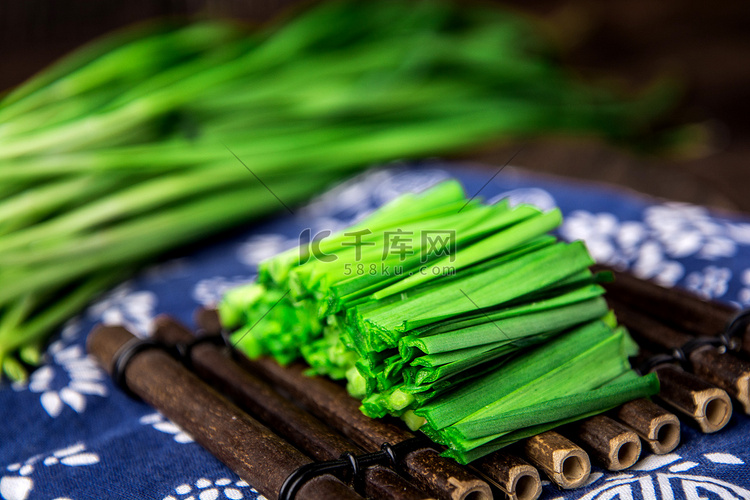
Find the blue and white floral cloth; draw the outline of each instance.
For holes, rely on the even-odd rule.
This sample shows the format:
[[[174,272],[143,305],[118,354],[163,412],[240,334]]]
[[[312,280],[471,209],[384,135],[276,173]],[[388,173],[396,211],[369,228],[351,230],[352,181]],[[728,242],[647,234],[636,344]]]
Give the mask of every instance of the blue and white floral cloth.
[[[458,177],[470,195],[479,191],[490,202],[509,197],[514,203],[529,202],[544,208],[561,207],[566,219],[559,232],[566,239],[583,239],[597,260],[629,268],[640,277],[653,279],[665,285],[680,285],[705,296],[743,305],[750,305],[750,219],[714,214],[699,206],[655,200],[620,190],[530,175],[507,167],[485,187],[489,171],[432,162],[421,165],[396,165],[368,172],[329,191],[292,215],[281,215],[273,221],[251,227],[242,235],[204,246],[190,256],[166,262],[117,287],[63,327],[48,351],[45,364],[32,374],[29,382],[0,388],[0,498],[7,500],[120,499],[189,500],[253,499],[258,493],[192,440],[191,436],[144,403],[133,401],[116,388],[84,350],[84,338],[94,323],[123,324],[141,336],[148,335],[152,318],[159,313],[169,313],[190,324],[192,312],[199,305],[214,305],[225,290],[253,279],[258,261],[297,244],[301,230],[337,230],[405,191],[420,190],[443,179]],[[736,413],[728,427],[717,435],[703,435],[684,425],[681,447],[666,456],[647,456],[625,473],[607,473],[595,468],[586,487],[564,492],[546,482],[543,498],[554,500],[665,499],[750,499],[749,446],[750,418]],[[277,203],[269,193],[269,203]]]

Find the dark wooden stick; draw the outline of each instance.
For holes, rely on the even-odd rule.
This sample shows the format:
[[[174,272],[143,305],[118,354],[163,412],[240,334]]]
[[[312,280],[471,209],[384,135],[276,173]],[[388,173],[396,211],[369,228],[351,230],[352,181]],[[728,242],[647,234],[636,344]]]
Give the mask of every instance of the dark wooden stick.
[[[639,437],[636,433],[614,420],[604,415],[597,415],[571,425],[568,429],[568,433],[573,440],[582,444],[592,457],[608,470],[617,471],[625,469],[636,463],[641,453],[641,445]]]
[[[723,390],[673,365],[662,365],[654,369],[659,378],[661,387],[658,398],[682,415],[688,417],[690,421],[698,425],[701,431],[705,433],[717,432],[727,425],[732,415],[732,405],[728,394]]]
[[[548,476],[550,480],[565,490],[580,487],[585,483],[589,476],[591,468],[589,456],[582,448],[555,431],[548,431],[523,441],[523,449],[528,459]]]
[[[365,416],[359,409],[360,402],[348,395],[343,388],[327,380],[317,377],[305,377],[303,365],[292,365],[285,368],[278,365],[275,361],[268,359],[250,360],[241,356],[242,364],[280,387],[322,419],[328,422],[367,450],[375,450],[384,442],[397,443],[413,437],[413,434],[391,424]],[[428,488],[424,480],[435,481],[439,484],[459,485],[458,479],[467,484],[466,489],[456,489],[453,498],[460,498],[471,493],[469,487],[475,487],[477,479],[452,461],[441,457],[433,450],[420,450],[414,453],[414,459],[408,464],[412,469],[409,474]],[[501,478],[508,475],[510,481],[501,482],[500,488],[507,491],[511,496],[517,494],[513,487],[528,487],[539,477],[537,472],[526,471],[530,479],[519,482],[512,479],[519,479],[524,469],[517,467],[513,470],[507,470],[502,462],[487,462],[478,466],[481,472],[490,478]],[[529,488],[522,493],[531,495],[537,490]],[[474,490],[478,496],[480,490]]]
[[[707,301],[685,290],[678,288],[665,288],[651,282],[639,279],[628,273],[615,271],[610,269],[615,275],[614,282],[605,284],[608,296],[672,325],[697,335],[710,336],[720,335],[737,312],[734,308],[726,304],[715,301]],[[596,269],[601,270],[606,269],[598,266]]]
[[[149,349],[134,355],[125,370],[125,379],[130,390],[189,432],[195,440],[268,498],[276,498],[284,481],[294,470],[309,462],[308,458],[224,398],[183,367],[179,362],[161,350]],[[111,373],[115,355],[123,345],[136,337],[122,327],[108,327],[98,326],[87,337],[87,350]],[[333,475],[322,475],[304,484],[297,494],[297,498],[324,500],[335,498],[357,499],[362,498]]]
[[[190,353],[193,368],[197,374],[221,392],[229,396],[243,409],[252,413],[272,429],[298,448],[319,461],[338,459],[343,453],[363,454],[362,450],[315,418],[276,393],[269,385],[249,373],[226,356],[224,349],[214,344],[204,343],[195,346]],[[417,489],[391,469],[377,465],[364,470],[365,493],[370,497],[397,500],[413,500],[429,498],[426,494]],[[155,319],[154,339],[170,345],[188,343],[195,339],[191,331],[172,317],[161,315]]]
[[[729,353],[724,353],[716,349],[700,349],[690,355],[690,360],[694,373],[709,382],[723,389],[740,403],[744,412],[750,415],[750,362],[739,358]]]
[[[690,335],[677,330],[657,319],[652,318],[642,311],[611,297],[607,296],[607,302],[614,312],[619,322],[627,327],[631,334],[635,337],[639,344],[644,344],[652,350],[663,351],[681,347],[694,338]]]
[[[541,493],[541,484],[536,469],[519,458],[509,456],[505,459],[503,454],[497,453],[497,457],[492,454],[474,466],[486,480],[493,482],[512,499],[533,500]],[[382,435],[387,435],[399,431],[388,426],[382,427],[380,423],[364,416],[358,409],[359,403],[345,394],[346,399],[350,402],[354,401],[353,405],[356,409],[350,408],[345,411],[349,420],[356,422],[356,426],[367,427],[376,426]],[[221,330],[220,322],[215,310],[209,309],[202,309],[195,313],[196,322],[207,332],[218,334]],[[374,446],[381,439],[377,436],[370,444]],[[396,438],[400,440],[407,439],[406,434]],[[345,421],[338,425],[349,426]]]
[[[195,310],[193,317],[196,324],[205,334],[214,335],[222,334],[222,327],[218,311],[215,309],[203,307],[200,307]]]
[[[367,451],[377,451],[383,443],[397,444],[415,436],[411,433],[385,421],[368,418],[359,409],[360,402],[350,396],[345,389],[328,380],[318,377],[309,377],[304,374],[306,367],[297,363],[284,368],[272,360],[263,358],[251,361],[238,353],[238,357],[242,365],[284,391],[319,418],[328,423]],[[400,465],[421,487],[440,498],[455,499],[475,498],[491,499],[491,490],[487,484],[453,461],[442,457],[433,449],[423,448],[406,455]]]
[[[321,377],[310,377],[304,374],[307,367],[298,363],[283,367],[270,358],[249,360],[240,353],[236,354],[242,366],[284,391],[293,399],[301,403],[312,413],[335,428],[367,451],[377,451],[384,442],[394,444],[415,437],[411,433],[383,420],[369,418],[359,410],[360,402],[350,396],[341,386]]]
[[[250,360],[238,353],[238,358],[243,366],[287,392],[292,398],[304,405],[314,414],[342,433],[367,451],[377,451],[383,443],[396,444],[415,436],[411,433],[384,421],[372,419],[362,414],[359,408],[360,403],[339,386],[320,377],[308,377],[303,374],[305,367],[298,364],[283,368],[271,359]],[[409,476],[416,480],[423,488],[441,498],[454,499],[488,499],[492,497],[489,485],[452,461],[439,456],[434,449],[424,448],[409,453],[401,465]],[[216,333],[220,323],[215,311],[208,310],[196,315],[201,327],[208,332]]]
[[[625,403],[611,412],[612,416],[634,431],[651,450],[655,454],[660,455],[669,453],[679,445],[680,439],[680,422],[677,416],[658,405],[648,399],[642,398]]]
[[[313,458],[319,461],[334,459],[346,452],[358,453],[359,449],[349,441],[314,417],[279,395],[266,383],[249,373],[228,357],[221,347],[213,344],[206,343],[196,345],[191,352],[192,369],[204,380],[237,403],[241,407],[264,421],[279,434]],[[185,326],[169,316],[162,315],[155,318],[153,338],[168,345],[190,342],[196,338]]]
[[[205,334],[212,335],[217,335],[221,333],[222,328],[219,316],[217,310],[203,307],[200,307],[195,309],[193,316],[194,321]]]
[[[750,414],[750,363],[721,348],[707,346],[688,352],[688,359],[691,370],[697,375],[724,390],[741,404],[745,413]],[[626,326],[637,341],[662,350],[678,349],[683,347],[692,337],[644,314],[640,311],[616,301],[608,299],[619,321]]]
[[[479,475],[505,493],[509,500],[535,500],[541,495],[542,489],[541,481],[538,470],[522,459],[514,455],[501,452],[494,452],[473,462],[472,466],[478,471]]]

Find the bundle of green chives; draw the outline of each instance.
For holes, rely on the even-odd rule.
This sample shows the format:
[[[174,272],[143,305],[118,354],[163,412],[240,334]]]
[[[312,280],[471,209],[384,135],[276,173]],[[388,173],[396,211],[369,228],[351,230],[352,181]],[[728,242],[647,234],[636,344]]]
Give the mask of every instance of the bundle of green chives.
[[[466,198],[460,185],[450,180],[419,194],[407,194],[384,206],[353,227],[280,254],[261,263],[258,282],[229,291],[218,308],[223,324],[233,330],[232,343],[252,358],[268,354],[284,364],[303,357],[314,373],[347,380],[349,393],[362,399],[362,411],[371,417],[398,416],[448,448],[445,454],[466,463],[518,440],[657,392],[659,383],[653,374],[642,378],[631,370],[627,357],[634,354],[635,344],[609,313],[598,277],[587,268],[594,263],[581,242],[563,243],[547,233],[562,221],[559,210],[544,212],[526,204],[512,207],[503,202],[491,206]]]
[[[0,364],[5,374],[16,379],[25,377],[24,363],[38,363],[41,344],[56,326],[82,308],[95,295],[170,249],[281,208],[276,198],[289,205],[302,200],[350,171],[378,162],[451,152],[499,138],[554,132],[597,134],[608,139],[636,141],[671,99],[659,91],[628,102],[605,90],[576,82],[548,56],[548,52],[525,21],[504,11],[429,1],[415,3],[340,1],[322,4],[284,24],[254,34],[223,22],[200,22],[185,26],[151,26],[115,35],[74,53],[0,99]],[[296,298],[310,289],[322,294],[315,306],[334,313],[362,299],[371,285],[366,277],[357,282],[316,285],[316,278],[300,272],[293,277]],[[531,212],[475,207],[466,213],[479,218],[483,210],[496,222],[478,225],[470,235],[468,221],[462,221],[471,242],[518,218],[531,219]],[[415,278],[378,292],[391,295],[410,288],[427,291],[430,284]],[[539,216],[528,231],[539,232],[550,225],[554,216]],[[473,266],[481,252],[458,257],[460,265]]]

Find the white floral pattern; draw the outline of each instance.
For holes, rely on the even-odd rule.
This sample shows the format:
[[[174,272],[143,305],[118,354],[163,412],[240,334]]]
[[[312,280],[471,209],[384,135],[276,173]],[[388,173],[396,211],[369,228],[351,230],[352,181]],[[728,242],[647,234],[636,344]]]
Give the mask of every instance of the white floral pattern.
[[[579,500],[609,500],[617,497],[621,500],[630,500],[634,498],[642,498],[646,500],[685,498],[692,500],[711,498],[719,498],[725,500],[741,499],[750,500],[750,491],[732,483],[698,473],[685,474],[704,465],[719,464],[724,467],[734,467],[733,473],[741,472],[744,461],[730,453],[707,453],[702,456],[707,460],[702,464],[692,460],[684,460],[677,452],[665,455],[651,455],[641,460],[624,473],[607,475],[600,474],[588,485],[594,485],[601,480],[599,484],[579,498]]]
[[[736,255],[740,246],[750,244],[750,237],[741,239],[733,238],[734,235],[747,229],[742,225],[725,222],[712,218],[705,208],[683,203],[665,203],[644,208],[642,221],[621,221],[613,214],[604,212],[596,214],[580,210],[567,215],[559,233],[567,240],[583,239],[595,260],[623,269],[628,268],[639,277],[654,280],[666,286],[672,286],[685,277],[686,285],[706,298],[722,297],[726,292],[731,273],[728,268],[717,266],[706,266],[702,272],[694,272],[686,277],[684,266],[677,260],[688,257],[711,261]]]
[[[341,183],[314,199],[300,210],[300,214],[308,218],[315,218],[330,217],[332,213],[343,212],[363,213],[372,211],[371,190],[368,186],[378,185],[390,176],[389,172],[381,170],[374,170],[363,174]]]
[[[233,500],[241,500],[247,498],[257,498],[260,500],[265,500],[265,497],[261,495],[246,482],[242,480],[234,481],[226,477],[223,477],[212,481],[206,478],[201,478],[195,481],[194,484],[182,483],[174,488],[174,493],[167,496],[162,500],[216,500],[219,498]]]
[[[144,337],[150,335],[155,309],[158,301],[155,293],[148,291],[133,291],[131,282],[126,282],[111,291],[89,308],[87,312],[88,318],[102,323],[106,325],[121,325],[140,337]]]
[[[231,289],[250,282],[256,277],[254,276],[234,276],[230,278],[219,276],[201,280],[196,284],[193,290],[193,298],[202,305],[208,307],[213,307],[217,305],[227,291]]]
[[[98,454],[87,451],[84,443],[77,444],[57,450],[48,455],[42,454],[35,455],[21,463],[15,463],[6,467],[7,475],[0,477],[0,497],[6,500],[26,500],[34,487],[33,474],[40,466],[47,467],[62,465],[69,467],[76,467],[93,465],[99,463],[100,459]],[[55,500],[63,500],[61,497]]]
[[[688,274],[685,280],[685,284],[688,289],[706,299],[724,296],[728,289],[728,284],[732,277],[732,271],[728,268],[711,265],[706,267],[701,271],[695,271]]]
[[[254,267],[264,260],[275,255],[280,252],[299,245],[299,240],[295,239],[288,239],[282,235],[274,234],[263,234],[252,237],[238,248],[237,257],[240,262],[248,266]]]
[[[166,418],[160,412],[156,412],[144,416],[139,419],[139,423],[143,425],[148,425],[152,427],[156,430],[173,436],[174,441],[181,444],[190,443],[194,441],[192,437],[180,427]]]
[[[32,392],[41,394],[40,403],[50,417],[55,418],[61,415],[66,405],[79,414],[85,412],[88,396],[106,397],[108,393],[107,386],[102,382],[107,376],[90,357],[86,356],[81,345],[73,345],[67,346],[65,340],[61,339],[52,343],[48,349],[48,354],[52,356],[54,363],[47,364],[39,368],[32,373],[27,386],[17,385],[14,389],[19,390],[27,389]]]
[[[728,257],[734,255],[737,250],[737,243],[727,236],[727,227],[711,217],[706,208],[685,203],[670,202],[649,207],[644,211],[644,220],[647,226],[652,230],[652,234],[663,246],[667,255],[673,258],[680,258],[690,256],[711,260],[722,257]]]
[[[739,305],[745,307],[750,305],[750,268],[744,270],[741,274],[740,280],[742,287],[738,294],[737,301]]]

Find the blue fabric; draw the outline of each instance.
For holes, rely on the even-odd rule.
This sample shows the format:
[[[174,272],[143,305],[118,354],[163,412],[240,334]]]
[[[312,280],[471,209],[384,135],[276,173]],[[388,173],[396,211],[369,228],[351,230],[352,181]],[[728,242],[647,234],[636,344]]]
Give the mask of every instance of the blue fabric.
[[[169,313],[190,324],[192,312],[199,304],[214,304],[225,289],[253,279],[257,263],[265,257],[297,244],[301,230],[338,229],[404,191],[419,190],[448,177],[458,177],[470,195],[480,190],[490,177],[489,171],[434,163],[415,166],[395,166],[371,171],[332,190],[296,212],[249,228],[238,236],[205,245],[188,257],[175,259],[148,270],[107,294],[80,316],[68,322],[50,346],[45,364],[33,373],[28,384],[5,386],[0,391],[0,497],[6,499],[178,499],[255,498],[257,493],[192,440],[190,436],[144,403],[133,401],[116,388],[84,351],[85,336],[94,323],[123,324],[143,337],[148,334],[151,320],[157,313]],[[681,285],[703,295],[743,305],[750,304],[750,219],[715,215],[701,207],[679,203],[668,203],[605,187],[534,176],[509,167],[483,188],[480,195],[491,202],[507,196],[514,202],[527,201],[545,208],[559,205],[566,217],[559,234],[568,239],[584,239],[596,259],[632,269],[636,274],[669,285]],[[716,435],[703,435],[684,425],[681,446],[673,453],[662,457],[647,456],[632,469],[619,474],[604,473],[596,467],[586,488],[563,492],[547,482],[543,498],[608,499],[620,494],[621,500],[646,499],[750,498],[750,477],[747,470],[749,419],[736,413],[728,427]]]

